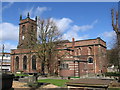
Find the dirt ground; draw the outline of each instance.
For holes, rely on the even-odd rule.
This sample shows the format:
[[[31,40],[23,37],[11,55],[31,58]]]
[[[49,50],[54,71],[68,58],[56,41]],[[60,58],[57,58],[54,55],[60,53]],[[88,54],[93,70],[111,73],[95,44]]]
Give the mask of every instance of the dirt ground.
[[[12,89],[13,88],[15,89],[20,88],[29,89],[31,88],[27,86],[27,83],[17,81],[13,81]],[[52,84],[47,84],[49,85],[45,85],[39,88],[57,88],[59,87]]]

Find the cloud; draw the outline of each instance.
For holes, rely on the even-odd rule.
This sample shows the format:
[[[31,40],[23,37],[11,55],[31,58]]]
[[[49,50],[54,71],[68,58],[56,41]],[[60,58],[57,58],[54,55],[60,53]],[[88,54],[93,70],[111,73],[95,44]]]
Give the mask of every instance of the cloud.
[[[99,20],[97,20],[93,21],[89,26],[89,24],[87,25],[77,26],[79,25],[74,25],[70,28],[75,31],[80,31],[84,32],[93,28],[94,26],[98,21]]]
[[[16,46],[15,42],[18,42],[19,36],[19,30],[18,26],[15,25],[11,23],[5,22],[3,23],[1,23],[0,26],[0,34],[1,32],[0,38],[0,42],[1,40],[0,45],[0,49],[2,49],[2,44],[6,45],[5,46],[5,51],[8,52],[11,50],[9,49],[16,49],[17,45]]]
[[[114,38],[116,35],[117,34],[113,31],[109,31],[111,32],[104,32],[102,35],[107,38]]]
[[[34,15],[38,15],[37,16],[42,14],[44,12],[48,10],[52,10],[50,8],[44,7],[37,7],[35,11]]]
[[[93,28],[94,26],[98,21],[98,20],[93,21],[90,25],[88,24],[89,25],[85,25],[79,26],[81,25],[75,25],[73,24],[73,20],[72,20],[69,18],[64,18],[60,19],[52,18],[52,19],[56,24],[59,30],[63,32],[67,30],[68,29],[70,29],[76,31],[86,31]]]
[[[10,7],[11,7],[14,2],[9,2],[8,4],[2,7],[2,10],[4,10]]]
[[[43,12],[51,10],[51,8],[45,7],[40,7],[38,6],[37,8],[33,7],[26,9],[21,13],[23,14],[21,15],[26,16],[28,12],[29,12],[32,18],[36,16],[42,16],[40,15],[44,13]]]
[[[58,19],[54,18],[51,18],[56,24],[58,28],[59,31],[63,32],[67,30],[67,29],[71,27],[70,25],[73,21],[71,19],[67,18]]]
[[[71,41],[73,37],[74,38],[76,39],[74,40],[81,40],[86,39],[90,36],[88,35],[84,35],[80,36],[78,33],[78,32],[72,30],[70,31],[66,32],[68,33],[63,34],[63,37],[61,38],[66,39]]]
[[[74,21],[69,18],[65,18],[59,19],[52,18],[53,22],[54,20],[59,30],[63,33],[65,33],[63,35],[63,39],[66,39],[71,40],[72,36],[73,37],[77,40],[80,40],[85,39],[89,37],[89,35],[87,35],[79,36],[80,31],[81,32],[84,32],[93,28],[94,28],[95,24],[99,21],[97,20],[93,21],[91,24],[83,25],[82,26],[74,24],[73,22]]]
[[[97,19],[94,21],[92,22],[94,23],[90,24],[94,26],[97,22],[98,24],[98,20]]]
[[[98,35],[98,37],[102,37],[105,41],[109,41],[117,39],[116,38],[116,33],[113,31],[106,31]]]
[[[4,22],[5,23],[1,23],[0,26],[0,33],[2,34],[0,38],[1,41],[11,40],[14,41],[18,41],[19,31],[19,30],[18,26],[16,26],[10,23]]]
[[[100,37],[104,40],[105,40],[107,44],[107,48],[109,49],[113,48],[114,44],[115,46],[116,40],[116,33],[113,31],[107,31],[103,32],[103,33],[98,35],[98,37]]]
[[[82,31],[83,32],[93,28],[93,25],[85,25],[81,26],[73,25],[75,26],[71,27],[72,30],[77,31]]]
[[[63,35],[63,38],[70,40],[72,40],[70,39],[74,37],[76,40],[81,40],[89,38],[89,35],[87,34],[83,34],[81,37],[79,33],[82,32],[88,31],[89,30],[95,27],[93,26],[99,21],[97,20],[94,21],[89,25],[90,24],[86,25],[81,25],[83,26],[77,25],[72,25],[68,31]]]

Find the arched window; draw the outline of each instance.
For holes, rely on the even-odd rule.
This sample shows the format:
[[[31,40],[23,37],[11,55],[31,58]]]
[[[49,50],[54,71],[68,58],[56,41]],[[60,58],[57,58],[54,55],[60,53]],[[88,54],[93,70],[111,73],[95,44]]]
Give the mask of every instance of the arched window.
[[[23,58],[23,70],[26,70],[27,68],[27,57],[25,55]]]
[[[79,48],[78,53],[78,55],[81,55],[81,50],[83,49]]]
[[[19,57],[17,55],[16,60],[16,62],[15,65],[17,71],[19,68]]]
[[[79,54],[79,49],[77,47],[76,53],[77,51],[77,57]]]
[[[32,69],[35,70],[36,70],[36,56],[34,54],[32,57]]]
[[[91,55],[92,53],[92,48],[90,47],[88,47],[88,55]]]
[[[88,58],[88,63],[93,63],[93,58],[89,57],[91,58]]]
[[[78,54],[78,49],[76,47],[75,52],[75,56],[79,55]]]
[[[25,25],[23,25],[22,28],[22,33],[24,34],[26,29]]]

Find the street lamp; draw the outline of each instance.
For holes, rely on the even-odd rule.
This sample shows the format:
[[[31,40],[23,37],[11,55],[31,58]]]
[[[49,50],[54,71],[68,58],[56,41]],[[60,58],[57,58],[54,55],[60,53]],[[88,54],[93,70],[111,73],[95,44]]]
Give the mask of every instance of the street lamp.
[[[2,67],[4,54],[4,45],[3,43],[2,50],[2,55],[1,66],[1,74],[2,72]]]

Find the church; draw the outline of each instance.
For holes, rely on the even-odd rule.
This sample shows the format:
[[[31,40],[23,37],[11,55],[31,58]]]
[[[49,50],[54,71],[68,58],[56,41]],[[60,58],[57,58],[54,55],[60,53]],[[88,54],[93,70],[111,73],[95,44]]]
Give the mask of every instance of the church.
[[[72,38],[72,41],[70,41],[66,40],[66,41],[62,43],[64,45],[62,47],[58,47],[57,49],[60,54],[60,55],[64,55],[64,59],[63,57],[62,60],[59,58],[57,58],[57,67],[56,71],[59,76],[64,77],[70,77],[75,76],[73,77],[78,77],[86,75],[94,74],[98,74],[106,72],[107,68],[106,49],[106,42],[104,41],[99,37],[98,37],[94,39],[81,40],[77,40],[76,42],[75,38]],[[20,16],[19,31],[19,42],[17,48],[18,49],[12,49],[11,52],[11,72],[15,73],[15,72],[19,71],[23,71],[25,73],[41,73],[41,64],[38,59],[36,55],[36,53],[32,48],[32,43],[30,42],[36,42],[37,38],[37,18],[34,20],[30,18],[29,13],[25,19],[22,19],[22,16]],[[30,36],[31,32],[32,32],[34,36]],[[30,48],[29,49],[27,48],[26,47],[26,46]],[[35,37],[34,39],[32,38]]]

